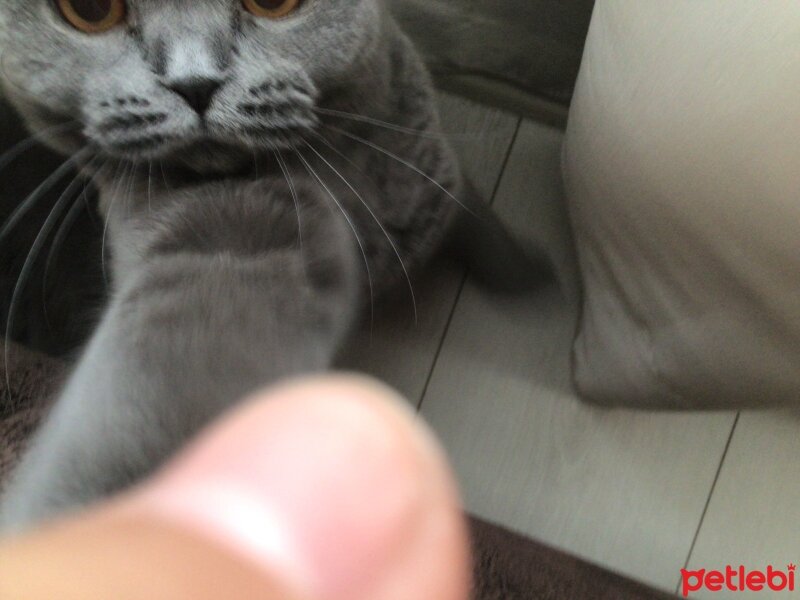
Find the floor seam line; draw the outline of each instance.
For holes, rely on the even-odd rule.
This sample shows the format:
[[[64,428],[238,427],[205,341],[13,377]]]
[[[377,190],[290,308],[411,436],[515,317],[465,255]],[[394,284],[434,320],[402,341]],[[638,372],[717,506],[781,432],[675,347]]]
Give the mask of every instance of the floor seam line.
[[[721,457],[718,467],[702,512],[685,561],[683,566],[683,570],[687,569],[691,560],[713,497],[723,469],[736,431],[742,414],[740,410],[736,415],[723,451]],[[682,587],[680,579],[674,592],[678,593]]]
[[[448,334],[461,296],[469,277],[469,269],[464,271],[457,293],[454,298],[452,306],[444,329],[441,336],[437,349],[426,377],[425,382],[417,402],[416,409],[417,413],[420,412],[426,396],[443,347]],[[496,197],[501,185],[524,121],[524,117],[518,116],[516,126],[514,132],[511,137],[508,147],[494,186],[489,199],[489,206],[494,205]]]

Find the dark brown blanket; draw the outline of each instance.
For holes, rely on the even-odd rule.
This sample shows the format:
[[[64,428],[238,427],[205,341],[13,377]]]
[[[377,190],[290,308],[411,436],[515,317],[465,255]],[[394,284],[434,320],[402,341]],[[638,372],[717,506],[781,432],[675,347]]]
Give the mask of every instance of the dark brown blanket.
[[[475,562],[475,600],[663,600],[671,597],[508,531],[473,517],[471,524]],[[10,349],[7,374],[0,359],[0,490],[24,443],[40,420],[64,373],[63,363],[12,345]]]

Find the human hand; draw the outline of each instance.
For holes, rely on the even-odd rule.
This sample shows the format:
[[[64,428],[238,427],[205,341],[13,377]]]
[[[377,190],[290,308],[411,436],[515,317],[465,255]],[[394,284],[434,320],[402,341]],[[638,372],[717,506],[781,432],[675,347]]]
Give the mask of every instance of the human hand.
[[[469,564],[465,528],[452,476],[436,443],[391,391],[374,383],[348,376],[297,382],[260,394],[210,429],[151,481],[105,504],[32,533],[0,543],[0,597],[4,600],[257,600],[373,600],[416,599],[457,600],[468,598]]]

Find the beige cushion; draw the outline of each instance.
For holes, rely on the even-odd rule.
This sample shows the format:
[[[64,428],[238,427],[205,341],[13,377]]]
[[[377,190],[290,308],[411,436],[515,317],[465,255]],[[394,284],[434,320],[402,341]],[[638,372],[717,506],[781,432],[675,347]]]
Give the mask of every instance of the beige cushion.
[[[586,399],[606,404],[669,407],[695,407],[800,403],[800,2],[737,0],[601,0],[597,2],[568,128],[564,157],[565,179],[585,287],[582,323],[575,345],[575,380]]]

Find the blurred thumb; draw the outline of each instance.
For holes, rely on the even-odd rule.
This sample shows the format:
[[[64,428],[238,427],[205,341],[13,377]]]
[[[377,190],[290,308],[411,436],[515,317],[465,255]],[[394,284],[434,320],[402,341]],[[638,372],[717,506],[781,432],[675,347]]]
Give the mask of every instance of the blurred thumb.
[[[273,599],[322,600],[465,599],[469,588],[467,538],[453,481],[436,443],[394,393],[376,383],[356,378],[336,377],[293,383],[257,396],[204,435],[151,482],[104,506],[0,545],[0,597],[4,600],[150,600]]]

